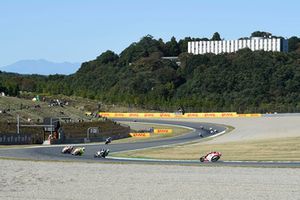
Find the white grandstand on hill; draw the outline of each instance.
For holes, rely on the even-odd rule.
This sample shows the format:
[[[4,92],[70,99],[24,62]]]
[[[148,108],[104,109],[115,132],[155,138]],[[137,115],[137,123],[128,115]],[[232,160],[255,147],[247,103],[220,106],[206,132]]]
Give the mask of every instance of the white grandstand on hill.
[[[257,37],[253,37],[249,39],[230,40],[210,41],[192,41],[188,42],[188,53],[191,53],[196,55],[201,54],[212,53],[216,54],[227,53],[232,53],[244,48],[248,48],[252,50],[252,51],[261,50],[267,51],[284,52],[288,52],[288,41],[287,39],[279,38],[271,38]]]

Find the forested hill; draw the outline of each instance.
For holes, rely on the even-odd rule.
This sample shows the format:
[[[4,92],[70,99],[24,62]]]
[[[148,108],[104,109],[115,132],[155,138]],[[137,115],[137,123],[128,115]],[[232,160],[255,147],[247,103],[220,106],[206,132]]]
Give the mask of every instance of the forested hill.
[[[136,43],[132,44],[119,55],[107,50],[94,60],[83,63],[80,69],[75,74],[67,76],[58,75],[44,76],[25,76],[0,73],[0,90],[9,92],[16,96],[19,90],[23,90],[41,93],[75,95],[127,106],[134,106],[157,110],[172,111],[180,106],[184,107],[186,111],[194,112],[199,111],[226,111],[249,112],[300,112],[300,55],[299,50],[300,39],[296,37],[291,38],[290,53],[256,51],[254,52],[248,49],[241,50],[236,53],[217,55],[210,54],[202,55],[193,55],[186,53],[188,38],[177,42],[175,38],[165,43],[161,40],[155,40],[150,36],[146,36]],[[180,67],[176,62],[164,59],[161,57],[179,55]]]

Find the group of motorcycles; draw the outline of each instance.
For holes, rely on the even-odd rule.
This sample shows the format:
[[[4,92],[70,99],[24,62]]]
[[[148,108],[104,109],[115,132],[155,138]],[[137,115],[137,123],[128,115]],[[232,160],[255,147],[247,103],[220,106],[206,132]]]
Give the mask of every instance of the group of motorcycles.
[[[68,145],[70,146],[66,146],[62,149],[61,153],[81,156],[83,155],[85,151],[85,147],[76,147],[72,146]],[[211,152],[205,155],[200,158],[200,162],[215,162],[219,160],[220,159],[222,154],[219,152],[213,151],[215,152]],[[106,158],[111,150],[102,148],[101,150],[97,151],[94,155],[95,158]],[[105,140],[105,145],[111,143],[112,139],[111,137],[110,137]]]
[[[62,149],[61,153],[66,154],[70,154],[76,156],[81,156],[83,155],[85,151],[85,147],[76,147],[69,145],[67,146],[66,146]],[[111,150],[102,148],[101,150],[97,151],[94,155],[95,158],[105,158],[109,153],[110,151]],[[112,139],[111,137],[110,137],[105,140],[105,145],[111,143]]]

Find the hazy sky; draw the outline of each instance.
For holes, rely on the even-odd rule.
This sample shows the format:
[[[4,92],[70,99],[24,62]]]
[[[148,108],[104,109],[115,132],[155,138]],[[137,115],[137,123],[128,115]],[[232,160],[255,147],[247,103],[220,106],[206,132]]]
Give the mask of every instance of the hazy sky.
[[[143,0],[56,0],[0,0],[0,66],[8,65],[22,59],[46,59],[58,62],[66,61],[75,62],[80,62],[93,59],[104,51],[109,49],[119,53],[130,44],[137,41],[142,37],[148,34],[168,41],[174,35],[178,40],[187,36],[196,37],[211,37],[214,32],[218,31],[224,39],[234,39],[244,36],[249,36],[253,31],[260,30],[271,32],[275,35],[287,37],[295,35],[300,37],[300,1],[292,0],[219,0],[212,1],[206,0],[153,0],[149,1]]]

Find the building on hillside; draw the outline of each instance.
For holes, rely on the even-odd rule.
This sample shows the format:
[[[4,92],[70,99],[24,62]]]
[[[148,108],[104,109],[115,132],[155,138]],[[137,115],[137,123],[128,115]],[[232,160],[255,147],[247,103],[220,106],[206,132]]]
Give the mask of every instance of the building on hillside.
[[[260,50],[269,51],[284,52],[288,52],[288,41],[287,39],[279,38],[271,38],[257,37],[253,37],[248,39],[230,40],[210,41],[192,41],[188,42],[188,53],[191,53],[196,55],[201,54],[212,53],[216,54],[227,53],[232,53],[244,48],[248,48],[252,50],[253,51]]]
[[[176,63],[179,67],[181,64],[181,62],[180,62],[178,57],[172,56],[174,57],[161,57],[161,59],[166,60],[168,60],[176,62]]]

